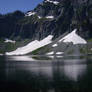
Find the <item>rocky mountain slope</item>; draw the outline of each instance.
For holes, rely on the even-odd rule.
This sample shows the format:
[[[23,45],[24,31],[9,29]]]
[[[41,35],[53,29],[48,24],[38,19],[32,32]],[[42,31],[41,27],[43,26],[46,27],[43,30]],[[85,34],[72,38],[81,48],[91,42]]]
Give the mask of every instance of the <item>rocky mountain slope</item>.
[[[38,5],[35,9],[24,13],[20,11],[15,11],[15,12],[4,15],[1,14],[0,17],[0,51],[1,55],[3,53],[4,55],[7,51],[9,53],[6,55],[18,55],[31,54],[35,54],[46,55],[46,53],[49,54],[54,54],[55,51],[58,55],[62,54],[67,55],[71,54],[75,55],[74,54],[80,55],[81,54],[92,53],[92,10],[92,1],[90,0],[44,0],[43,2]],[[48,42],[47,40],[45,40],[46,36],[48,38],[51,34],[52,38],[53,36],[52,43],[48,45],[48,43],[50,41],[51,43],[51,38]],[[75,29],[77,29],[77,31],[71,32]],[[80,43],[80,42],[83,44],[74,44],[77,43],[75,42]],[[58,42],[61,38],[61,42],[60,43]],[[84,39],[88,40],[88,44],[85,40]],[[69,42],[68,44],[64,42]],[[85,44],[82,43],[87,43]]]
[[[22,20],[20,19],[24,18],[24,13],[23,13],[20,11],[15,11],[15,12],[4,15],[0,15],[0,38],[9,38],[14,34],[12,33],[16,33],[16,35],[18,30],[19,30],[17,25],[19,20]],[[13,35],[13,37],[14,37],[14,36]]]
[[[65,34],[62,35],[53,41],[52,40],[53,37],[54,36],[50,35],[42,40],[41,41],[35,40],[26,45],[22,47],[19,47],[15,50],[11,52],[7,52],[4,54],[9,55],[31,55],[29,54],[34,55],[39,55],[52,56],[50,55],[57,56],[61,56],[63,55],[68,56],[70,55],[75,56],[86,55],[90,53],[91,52],[92,54],[92,49],[91,51],[92,45],[89,49],[87,41],[81,37],[77,34],[77,29],[74,29],[72,32]]]
[[[61,35],[66,32],[70,32],[74,29],[76,28],[78,29],[77,33],[82,37],[86,39],[91,39],[92,37],[92,4],[92,0],[45,0],[40,4],[33,10],[29,11],[25,14],[19,11],[16,11],[16,12],[4,15],[0,15],[0,38],[6,38],[17,39],[27,39],[25,38],[32,39],[37,39],[39,40],[44,38],[49,35],[54,35],[54,38],[56,38],[60,36]]]
[[[32,54],[38,55],[38,54],[42,55],[53,56],[64,56],[62,55],[67,56],[77,56],[84,55],[90,53],[88,51],[89,49],[91,53],[91,49],[87,47],[89,46],[86,45],[88,45],[86,40],[85,40],[79,36],[76,32],[78,31],[76,29],[71,32],[67,34],[65,34],[56,39],[50,44],[32,52]]]

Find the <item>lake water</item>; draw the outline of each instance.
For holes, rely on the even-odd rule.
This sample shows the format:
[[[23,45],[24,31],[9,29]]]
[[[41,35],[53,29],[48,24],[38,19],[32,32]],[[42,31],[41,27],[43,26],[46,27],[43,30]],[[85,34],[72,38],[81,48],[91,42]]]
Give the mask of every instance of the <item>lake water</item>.
[[[92,60],[90,55],[90,57],[82,58],[83,57],[77,58],[79,57],[75,58],[63,58],[48,60],[36,60],[31,58],[31,56],[14,56],[10,57],[2,56],[0,58],[0,92],[1,92],[2,89],[2,92],[7,91],[12,92],[16,91],[14,92],[92,92]]]

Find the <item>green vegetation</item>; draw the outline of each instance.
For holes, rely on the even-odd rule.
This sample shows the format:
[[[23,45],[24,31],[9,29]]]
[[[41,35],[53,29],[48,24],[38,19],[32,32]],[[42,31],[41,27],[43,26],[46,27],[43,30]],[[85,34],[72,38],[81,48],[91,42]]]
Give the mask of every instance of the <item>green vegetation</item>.
[[[80,53],[85,54],[87,53],[87,48],[80,48]]]
[[[20,40],[22,41],[16,41],[15,45],[14,43],[5,43],[3,39],[1,39],[0,42],[0,53],[10,52],[15,50],[19,47],[21,47],[27,45],[30,41],[30,39]]]
[[[43,54],[47,52],[49,52],[50,48],[47,47],[47,46],[43,46],[45,47],[42,47],[32,52],[33,55]]]
[[[72,50],[74,49],[70,50],[66,53],[70,55],[73,54],[74,50]]]
[[[28,24],[32,24],[36,21],[37,21],[38,18],[37,15],[33,15],[35,16],[27,16],[23,18],[23,19],[19,21],[19,24],[25,25]]]
[[[92,38],[87,40],[88,42],[92,42]]]
[[[44,48],[45,47],[40,47],[42,48],[39,48],[31,53],[34,55],[36,55],[40,53],[38,52]]]
[[[47,21],[47,18],[43,17],[37,21],[39,21],[39,23],[43,23],[46,19]]]
[[[83,54],[92,54],[92,52],[91,48],[87,47],[82,47],[84,48],[80,48],[80,53]]]

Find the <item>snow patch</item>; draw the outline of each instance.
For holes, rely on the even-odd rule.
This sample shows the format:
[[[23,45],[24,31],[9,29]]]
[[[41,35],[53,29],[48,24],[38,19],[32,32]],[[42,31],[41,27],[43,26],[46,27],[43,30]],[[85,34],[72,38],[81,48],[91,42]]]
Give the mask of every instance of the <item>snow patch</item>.
[[[3,42],[8,43],[14,43],[17,42],[9,39],[5,39],[5,41]]]
[[[24,16],[31,16],[36,14],[36,12],[29,12]]]
[[[40,19],[43,17],[39,16],[37,17]]]
[[[55,17],[53,16],[46,16],[47,19],[53,19]]]
[[[60,3],[57,1],[46,0],[45,2],[54,3],[52,4],[58,5]]]
[[[55,54],[59,55],[65,53],[63,52],[58,52]]]
[[[77,29],[76,29],[70,33],[66,36],[59,40],[59,42],[66,42],[64,43],[72,42],[74,44],[87,44],[87,41],[83,39],[83,38],[76,34]]]
[[[54,51],[50,52],[45,55],[53,55],[54,53]]]
[[[53,36],[51,35],[49,35],[49,36],[40,41],[36,40],[31,42],[25,46],[23,47],[18,48],[14,51],[10,52],[6,52],[6,55],[25,55],[37,49],[42,47],[51,43],[52,41]]]
[[[57,47],[58,45],[59,44],[55,44],[51,47]]]

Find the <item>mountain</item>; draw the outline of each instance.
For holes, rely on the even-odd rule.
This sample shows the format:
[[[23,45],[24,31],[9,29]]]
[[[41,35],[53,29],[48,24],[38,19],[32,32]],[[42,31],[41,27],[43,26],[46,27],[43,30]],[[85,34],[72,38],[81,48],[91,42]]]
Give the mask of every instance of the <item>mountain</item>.
[[[36,55],[45,55],[46,57],[55,58],[62,58],[64,56],[80,56],[78,57],[83,56],[89,54],[91,54],[92,52],[91,50],[92,46],[92,44],[89,48],[89,45],[86,40],[81,37],[76,33],[77,31],[75,28],[73,31],[67,34],[64,34],[62,35],[58,38],[53,41],[51,41],[53,42],[39,49],[35,50],[32,52],[31,53],[31,54]]]
[[[76,29],[74,30],[70,33],[67,34],[63,36],[61,36],[55,40],[53,42],[52,40],[53,36],[51,35],[50,35],[42,40],[40,41],[35,40],[31,42],[25,46],[18,48],[14,51],[10,52],[7,52],[6,55],[23,55],[30,54],[30,53],[34,55],[34,54],[37,55],[48,55],[46,56],[51,55],[64,55],[62,54],[67,55],[73,55],[71,54],[75,55],[79,55],[83,54],[85,53],[86,55],[86,51],[83,53],[82,54],[81,49],[85,49],[83,48],[87,47],[87,41],[80,37],[76,32],[77,31]]]
[[[15,12],[3,15],[0,15],[0,38],[10,38],[13,34],[14,33],[16,32],[17,35],[17,31],[18,29],[16,29],[16,25],[17,27],[18,28],[17,23],[18,25],[18,21],[22,19],[23,17],[24,19],[24,13],[23,13],[20,11],[15,11]]]
[[[29,53],[34,54],[32,53],[41,54],[51,53],[53,52],[52,45],[50,44],[55,44],[55,46],[57,45],[58,39],[63,39],[65,41],[60,43],[59,47],[57,47],[54,49],[59,51],[61,46],[62,51],[60,52],[58,51],[58,53],[60,53],[65,50],[65,48],[68,49],[64,52],[66,53],[70,53],[74,52],[78,54],[79,54],[80,50],[83,53],[90,52],[88,53],[92,53],[91,49],[92,47],[92,5],[92,1],[90,0],[44,0],[42,3],[38,4],[36,8],[25,13],[24,13],[20,11],[16,11],[12,13],[6,14],[4,15],[0,14],[0,53],[10,52],[10,53],[7,54],[15,54],[17,51],[17,54],[20,54],[19,51],[20,50],[22,54],[25,54]],[[50,35],[51,35],[53,36],[52,43],[45,46],[43,42],[42,44],[41,41],[44,42],[43,40]],[[83,44],[75,44],[75,41],[77,41],[77,43],[82,42],[86,43],[85,40],[88,42],[87,45]],[[72,30],[73,32],[73,39],[72,36],[72,35],[69,35],[68,34],[72,33]],[[70,42],[68,44],[64,43],[64,42],[68,42],[66,41]],[[75,29],[77,29],[77,31],[73,31]],[[38,43],[38,47],[34,47],[37,45]],[[31,48],[33,44],[34,48]],[[74,44],[72,44],[73,42],[74,40]],[[27,50],[26,53],[25,52],[25,50]],[[64,36],[66,38],[63,38]],[[28,49],[25,48],[28,47]],[[44,49],[44,50],[42,49],[43,47]],[[12,51],[13,51],[15,52],[11,52]],[[70,39],[72,38],[72,40]],[[46,42],[45,44],[47,44]]]
[[[54,35],[54,39],[58,37],[64,33],[66,32],[70,32],[74,29],[76,28],[78,29],[77,33],[82,37],[86,39],[91,39],[92,37],[92,4],[92,0],[45,0],[40,4],[33,10],[29,11],[26,13],[25,14],[19,11],[16,11],[16,12],[4,15],[0,15],[0,38],[4,38],[19,39],[27,39],[25,38],[32,39],[36,39],[40,40],[44,38],[49,35]]]

